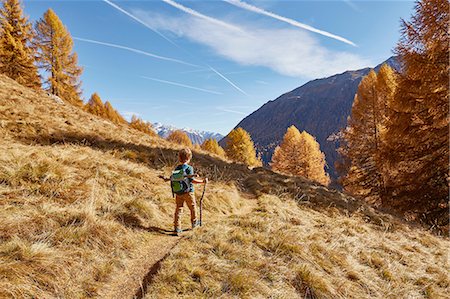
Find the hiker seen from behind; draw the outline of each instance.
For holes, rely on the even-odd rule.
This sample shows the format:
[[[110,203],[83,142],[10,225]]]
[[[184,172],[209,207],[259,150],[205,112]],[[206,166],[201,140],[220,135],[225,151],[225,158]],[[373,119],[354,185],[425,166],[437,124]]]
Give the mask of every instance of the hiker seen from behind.
[[[186,203],[190,211],[191,224],[193,229],[199,225],[196,215],[196,203],[194,191],[194,184],[207,184],[208,178],[200,179],[195,176],[193,167],[189,164],[192,158],[192,152],[188,147],[179,151],[178,155],[179,163],[172,172],[170,179],[164,178],[164,180],[168,181],[170,180],[171,184],[172,192],[175,197],[176,205],[174,216],[174,234],[178,235],[182,232],[181,225],[181,216],[184,204]]]

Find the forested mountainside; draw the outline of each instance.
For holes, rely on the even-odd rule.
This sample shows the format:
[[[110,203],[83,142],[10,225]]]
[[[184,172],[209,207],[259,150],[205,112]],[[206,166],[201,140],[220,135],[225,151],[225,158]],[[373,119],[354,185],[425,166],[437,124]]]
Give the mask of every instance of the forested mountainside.
[[[349,71],[326,78],[313,80],[298,88],[284,94],[272,101],[268,102],[240,122],[236,127],[241,127],[250,133],[258,152],[262,155],[263,162],[267,164],[271,159],[274,150],[280,142],[289,126],[294,125],[301,131],[305,130],[316,138],[325,154],[329,172],[332,178],[336,178],[334,164],[338,157],[336,150],[339,145],[337,138],[339,131],[346,126],[356,91],[363,77],[367,75],[371,69],[366,68],[361,70]],[[374,68],[378,70],[382,64],[386,63],[398,71],[400,66],[396,58],[392,57]],[[223,139],[220,144],[224,145],[225,141]]]

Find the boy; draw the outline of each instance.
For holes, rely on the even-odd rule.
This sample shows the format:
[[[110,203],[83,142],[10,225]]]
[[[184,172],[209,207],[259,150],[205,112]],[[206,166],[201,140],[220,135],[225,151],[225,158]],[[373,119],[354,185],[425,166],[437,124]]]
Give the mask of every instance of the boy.
[[[175,200],[176,198],[176,207],[174,215],[174,234],[177,235],[182,232],[180,215],[181,215],[184,203],[185,201],[190,211],[192,230],[199,225],[199,223],[196,218],[196,204],[193,184],[200,184],[209,182],[207,178],[203,179],[199,179],[194,177],[194,171],[193,167],[188,164],[192,157],[192,152],[188,147],[179,151],[178,156],[180,164],[175,168],[175,171],[180,170],[184,170],[184,172],[187,177],[186,183],[190,184],[186,188],[185,192],[180,193],[176,193]]]

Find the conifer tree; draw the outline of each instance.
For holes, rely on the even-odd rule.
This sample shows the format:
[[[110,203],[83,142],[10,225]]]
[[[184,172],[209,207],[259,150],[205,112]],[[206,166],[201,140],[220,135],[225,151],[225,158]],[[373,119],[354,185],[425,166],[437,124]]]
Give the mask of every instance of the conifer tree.
[[[107,101],[103,103],[100,97],[97,93],[93,93],[88,102],[84,107],[85,110],[90,113],[111,121],[117,124],[126,124],[127,122],[119,113],[118,111],[113,108],[111,104]],[[135,120],[134,126],[137,126]]]
[[[448,0],[423,0],[416,3],[415,12],[410,21],[402,21],[402,35],[396,49],[403,66],[398,82],[398,88],[395,98],[389,104],[390,112],[386,140],[389,155],[385,155],[389,162],[390,175],[389,186],[393,199],[390,205],[405,207],[419,211],[429,210],[442,208],[445,214],[448,206],[449,158],[449,116],[449,35],[448,31],[449,17],[449,5]],[[446,218],[448,224],[448,214]]]
[[[0,35],[0,73],[4,74],[9,77],[15,80],[22,85],[36,89],[39,89],[41,83],[35,63],[35,56],[36,52],[32,45],[34,34],[32,26],[24,16],[19,0],[3,0],[3,6],[0,10],[0,20],[1,24]]]
[[[115,110],[112,106],[109,101],[106,101],[104,105],[105,112],[106,118],[117,124],[126,124],[127,122],[119,113],[119,112]]]
[[[135,129],[140,131],[148,135],[153,137],[156,135],[153,129],[151,124],[148,122],[146,122],[134,115],[133,115],[131,119],[130,126]]]
[[[88,102],[85,106],[85,110],[90,113],[99,116],[103,118],[106,118],[106,112],[105,107],[100,97],[97,93],[93,93],[95,94],[92,94]]]
[[[225,157],[225,153],[224,149],[220,146],[216,139],[212,138],[208,139],[206,139],[201,146],[202,149],[217,155],[223,157]]]
[[[288,175],[302,176],[327,186],[330,182],[329,176],[325,171],[325,155],[320,150],[320,146],[316,139],[304,130],[301,134],[299,130],[293,125],[288,128],[284,136],[282,143],[276,148],[272,158],[272,169]]]
[[[185,132],[184,132],[180,130],[175,130],[177,131],[173,131],[167,138],[167,140],[171,142],[189,147],[193,147],[193,146],[192,142]]]
[[[49,74],[48,78],[45,82],[47,91],[54,95],[58,96],[74,105],[81,106],[82,102],[80,98],[81,93],[80,89],[81,85],[80,77],[83,69],[77,65],[77,54],[73,52],[73,41],[67,29],[53,10],[49,9],[45,13],[41,19],[36,24],[38,55],[38,59],[42,68]]]
[[[384,135],[386,131],[385,124],[386,126],[387,103],[394,97],[396,86],[395,75],[393,70],[387,65],[383,65],[377,75],[373,69],[361,82],[352,107],[351,116],[348,121],[348,126],[343,135],[344,138],[343,143],[339,151],[348,161],[347,170],[340,179],[343,186],[346,191],[354,195],[363,196],[369,202],[379,204],[382,199],[386,197],[386,174],[384,154]]]
[[[227,141],[225,151],[228,158],[236,162],[242,163],[248,166],[260,166],[262,165],[261,161],[257,158],[255,149],[254,144],[251,138],[249,133],[240,127],[233,130],[229,133],[227,137]]]

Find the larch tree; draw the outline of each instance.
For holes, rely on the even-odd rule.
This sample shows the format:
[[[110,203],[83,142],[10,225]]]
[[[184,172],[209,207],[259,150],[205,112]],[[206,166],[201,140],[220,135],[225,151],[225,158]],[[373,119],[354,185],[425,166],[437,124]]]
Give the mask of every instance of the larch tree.
[[[348,161],[347,172],[341,175],[340,181],[346,191],[354,195],[362,196],[369,202],[379,204],[386,196],[386,172],[384,156],[384,136],[386,132],[386,127],[387,104],[394,96],[396,88],[396,79],[394,71],[386,64],[381,67],[378,74],[373,70],[361,81],[352,108],[351,115],[348,121],[348,125],[343,135],[343,141],[339,151],[342,156]]]
[[[109,101],[106,101],[104,105],[105,109],[106,118],[113,122],[117,124],[126,124],[127,122],[120,114],[117,110],[115,110]]]
[[[261,166],[262,164],[260,160],[256,155],[256,151],[252,140],[249,133],[240,127],[233,130],[229,133],[227,137],[227,141],[225,149],[226,154],[228,158],[236,162],[242,163],[248,166]]]
[[[92,114],[103,118],[111,121],[117,124],[127,124],[127,121],[120,115],[118,111],[114,109],[112,105],[107,100],[104,104],[100,97],[97,93],[93,93],[88,102],[84,106],[84,110]]]
[[[146,122],[139,118],[135,115],[133,115],[131,119],[130,126],[135,129],[140,131],[150,136],[154,137],[156,134],[153,129],[152,125],[148,122]]]
[[[273,170],[278,171],[285,174],[305,177],[313,181],[326,185],[330,183],[329,175],[325,171],[325,164],[326,166],[325,156],[320,150],[320,146],[313,136],[305,131],[301,132],[293,125],[287,129],[287,130],[280,145],[275,150],[272,159],[271,166]]]
[[[85,110],[90,113],[101,117],[106,119],[106,112],[104,104],[102,101],[100,97],[97,93],[93,93],[95,94],[92,94],[89,100],[85,106]]]
[[[81,92],[81,84],[80,77],[82,73],[82,68],[78,66],[78,60],[77,55],[73,50],[73,41],[67,29],[53,10],[49,9],[44,14],[42,18],[38,20],[35,27],[37,33],[36,42],[38,50],[38,60],[41,68],[48,73],[48,77],[45,83],[47,92],[60,97],[66,101],[77,106],[82,106],[82,102],[80,98]]]
[[[220,146],[216,139],[212,138],[208,139],[206,139],[201,146],[202,149],[217,155],[223,157],[225,157],[225,153],[224,149]]]
[[[188,147],[192,148],[193,146],[192,142],[186,133],[180,130],[175,130],[177,131],[173,131],[167,138],[168,141],[178,144]]]
[[[390,113],[387,128],[386,141],[389,154],[385,156],[389,162],[390,175],[389,186],[393,199],[390,205],[417,211],[435,211],[442,212],[448,224],[449,164],[449,35],[448,29],[449,19],[449,0],[424,0],[416,2],[415,12],[410,21],[402,21],[401,38],[395,50],[403,66],[402,72],[399,76],[397,93],[394,99],[388,104]]]
[[[22,85],[36,89],[41,89],[41,83],[36,64],[36,51],[32,44],[35,35],[32,27],[27,18],[23,16],[23,12],[19,0],[4,0],[2,8],[0,10],[0,20],[1,24],[0,35],[0,73],[4,74],[9,77],[15,80]]]

